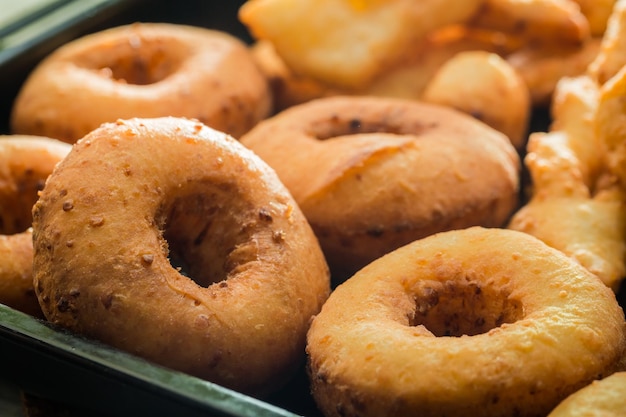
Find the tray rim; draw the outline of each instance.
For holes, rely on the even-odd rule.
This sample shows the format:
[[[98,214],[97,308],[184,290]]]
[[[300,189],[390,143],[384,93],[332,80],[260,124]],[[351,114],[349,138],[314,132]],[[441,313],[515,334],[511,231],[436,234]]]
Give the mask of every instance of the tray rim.
[[[188,417],[199,416],[250,417],[297,417],[298,415],[266,402],[210,382],[160,366],[107,345],[72,334],[49,323],[0,304],[0,368],[4,378],[14,381],[25,391],[73,406],[112,416],[136,414],[158,416],[184,415]],[[103,396],[109,400],[103,402]]]

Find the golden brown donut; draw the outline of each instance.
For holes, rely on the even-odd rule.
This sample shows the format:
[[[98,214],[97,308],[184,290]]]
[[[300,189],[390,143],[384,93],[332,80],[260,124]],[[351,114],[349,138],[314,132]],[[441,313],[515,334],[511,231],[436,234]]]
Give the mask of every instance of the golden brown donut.
[[[329,293],[329,272],[315,236],[295,202],[270,168],[233,138],[192,120],[177,118],[130,119],[105,124],[79,141],[50,177],[33,211],[34,286],[45,316],[51,322],[161,364],[250,394],[263,395],[282,385],[304,361],[305,334],[312,315],[316,314]]]
[[[419,238],[441,231],[477,225],[501,226],[517,206],[520,162],[518,155],[506,136],[469,116],[448,108],[409,100],[355,96],[338,96],[314,100],[288,109],[262,122],[241,138],[241,142],[255,152],[275,169],[282,181],[292,193],[317,235],[333,273],[337,277],[348,276],[371,261],[396,248]]]
[[[45,135],[72,143],[105,122],[113,122],[120,118],[172,116],[195,118],[212,127],[238,137],[271,112],[271,99],[267,83],[254,62],[246,46],[236,38],[223,32],[203,28],[163,23],[137,23],[130,25],[117,27],[82,37],[61,47],[39,64],[27,79],[16,99],[11,117],[11,128],[14,133]]]
[[[50,138],[19,135],[0,135],[0,303],[34,316],[41,317],[42,313],[33,289],[32,276],[32,208],[38,198],[38,194],[54,167],[70,151],[71,145]]]
[[[309,371],[314,398],[326,417],[341,416],[418,416],[422,417],[475,416],[545,416],[564,398],[597,378],[611,374],[619,364],[625,347],[624,314],[612,291],[597,278],[567,256],[525,233],[509,230],[474,227],[437,234],[407,245],[373,262],[336,288],[312,323],[308,336]]]
[[[572,394],[557,406],[547,417],[618,417],[626,415],[626,372],[617,372],[603,379],[596,380],[587,386]]]

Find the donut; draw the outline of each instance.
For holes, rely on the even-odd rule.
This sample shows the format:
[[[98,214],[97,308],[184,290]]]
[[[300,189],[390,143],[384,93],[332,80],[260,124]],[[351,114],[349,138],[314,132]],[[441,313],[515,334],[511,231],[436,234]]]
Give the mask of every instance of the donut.
[[[530,235],[512,230],[477,226],[433,235],[406,245],[371,263],[335,289],[310,327],[307,340],[308,370],[314,399],[326,417],[339,416],[518,416],[545,416],[564,398],[599,377],[607,376],[616,370],[625,347],[624,315],[612,291],[595,276],[563,254]]]
[[[318,242],[298,206],[270,168],[234,138],[191,119],[168,117],[124,120],[104,124],[80,140],[52,174],[33,209],[33,269],[35,290],[47,321],[156,363],[253,395],[263,396],[283,385],[304,363],[305,334],[312,316],[318,312],[329,293],[329,271]]]
[[[136,23],[117,27],[83,36],[62,46],[42,61],[27,78],[15,99],[10,118],[10,128],[15,133],[41,135],[52,137],[72,143],[105,122],[115,122],[118,118],[178,116],[198,119],[209,126],[238,137],[271,112],[271,98],[267,82],[256,65],[246,45],[234,36],[217,30],[166,23]]]
[[[362,96],[334,96],[313,100],[287,109],[261,122],[240,138],[241,143],[254,151],[272,167],[293,195],[316,233],[334,276],[348,277],[368,263],[388,252],[412,241],[440,231],[478,225],[488,227],[501,226],[518,205],[520,161],[519,155],[506,136],[469,116],[450,108],[406,99]]]
[[[0,135],[0,209],[0,303],[33,316],[43,317],[32,283],[32,260],[33,256],[32,239],[32,208],[38,198],[38,194],[54,167],[69,151],[70,145],[50,138],[20,135]]]
[[[622,371],[613,374],[603,379],[593,381],[592,383],[569,396],[556,407],[547,417],[572,417],[595,416],[618,417],[626,414],[626,397],[624,394],[626,391],[626,372]]]

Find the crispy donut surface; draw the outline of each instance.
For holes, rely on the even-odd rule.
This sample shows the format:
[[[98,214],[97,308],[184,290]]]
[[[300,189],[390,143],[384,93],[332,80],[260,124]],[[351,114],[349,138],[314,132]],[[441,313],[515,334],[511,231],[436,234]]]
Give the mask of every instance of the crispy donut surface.
[[[32,273],[32,209],[45,182],[57,163],[64,158],[71,148],[69,144],[45,137],[18,135],[0,135],[0,291],[0,303],[34,316],[41,317],[42,313],[33,288]]]
[[[334,275],[350,275],[364,265],[394,249],[419,238],[441,231],[477,225],[489,227],[502,225],[518,205],[520,158],[507,137],[473,118],[452,109],[410,100],[360,96],[338,96],[314,100],[288,109],[260,123],[241,138],[241,142],[262,157],[276,172],[293,195],[317,234]]]
[[[329,293],[329,270],[314,234],[291,196],[267,165],[233,138],[195,121],[180,118],[128,119],[104,125],[77,142],[72,151],[50,177],[33,211],[34,271],[35,288],[47,320],[161,364],[248,393],[263,395],[284,383],[304,360],[305,334],[312,316],[318,312]]]
[[[267,83],[244,43],[233,36],[223,32],[204,28],[162,23],[137,23],[112,28],[76,39],[59,48],[39,64],[26,80],[15,101],[11,116],[11,128],[14,133],[45,135],[72,143],[105,122],[115,122],[118,118],[180,116],[197,119],[212,127],[238,137],[271,112],[271,99]]]
[[[545,416],[564,398],[597,378],[608,375],[616,370],[624,350],[624,315],[612,291],[595,276],[569,258],[529,235],[513,230],[473,228],[443,232],[409,244],[373,262],[336,288],[312,323],[308,336],[309,370],[314,398],[326,416],[535,416]]]

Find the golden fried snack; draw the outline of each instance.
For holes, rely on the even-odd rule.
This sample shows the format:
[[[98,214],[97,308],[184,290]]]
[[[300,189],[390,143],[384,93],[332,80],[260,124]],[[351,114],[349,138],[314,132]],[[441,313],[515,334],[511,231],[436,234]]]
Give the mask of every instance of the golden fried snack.
[[[309,77],[294,73],[278,54],[273,44],[266,40],[257,41],[252,45],[251,50],[256,62],[267,79],[272,91],[275,111],[280,111],[292,106],[317,98],[335,95],[370,95],[414,99],[421,99],[426,86],[438,70],[450,59],[460,52],[474,50],[488,51],[504,55],[519,47],[512,38],[491,32],[459,26],[446,28],[429,35],[425,40],[416,44],[400,63],[374,79],[367,85],[359,89],[340,88]]]
[[[273,112],[279,112],[289,107],[309,101],[313,99],[334,95],[345,94],[343,90],[339,88],[325,84],[310,77],[295,74],[286,64],[278,54],[273,44],[266,40],[261,40],[254,43],[251,47],[251,52],[253,57],[259,68],[267,80],[273,100]]]
[[[371,95],[403,98],[424,99],[423,95],[427,85],[443,65],[459,53],[469,51],[485,51],[504,56],[519,48],[518,39],[498,33],[472,28],[462,25],[453,25],[431,33],[427,38],[408,53],[404,61],[400,63],[375,79],[362,93]]]
[[[606,80],[601,86],[597,114],[597,133],[602,137],[607,153],[607,161],[609,168],[619,179],[622,185],[626,190],[626,141],[624,137],[626,117],[624,113],[626,106],[623,98],[626,91],[626,60],[623,56],[626,52],[626,43],[619,37],[626,36],[626,1],[617,1],[615,12],[611,17],[605,40],[602,45],[603,49],[591,68],[592,74],[598,78],[599,82]]]
[[[596,118],[597,122],[596,127],[598,135],[603,139],[602,145],[606,148],[607,156],[606,160],[608,167],[619,179],[623,187],[626,189],[626,130],[625,126],[626,120],[626,104],[623,99],[626,93],[626,67],[623,67],[618,73],[603,85],[600,91],[599,101]]]
[[[570,0],[485,0],[479,10],[468,24],[473,26],[500,31],[523,37],[532,42],[548,42],[560,44],[579,44],[585,41],[591,36],[589,22],[576,3]]]
[[[533,106],[538,107],[549,107],[557,84],[563,77],[574,77],[585,73],[588,67],[596,58],[600,50],[601,38],[592,38],[587,41],[575,46],[559,45],[547,45],[539,46],[531,44],[526,44],[505,57],[507,61],[520,75],[529,89]]]
[[[424,0],[420,1],[408,0],[248,0],[240,9],[239,18],[256,40],[269,40],[285,63],[297,74],[309,77],[340,88],[363,88],[379,75],[402,60],[415,43],[421,41],[430,33],[439,28],[468,20],[476,11],[482,0]]]
[[[588,73],[592,77],[601,85],[605,83],[622,69],[626,64],[626,26],[626,1],[619,0],[615,2],[613,11],[608,20],[607,27],[601,43],[600,50],[596,58],[589,66]]]
[[[601,84],[599,91],[598,106],[596,114],[596,133],[601,139],[601,144],[606,152],[606,163],[610,172],[618,177],[622,189],[626,190],[626,145],[624,124],[626,120],[624,98],[626,91],[626,60],[624,56],[626,52],[626,45],[620,37],[626,34],[626,1],[621,0],[616,3],[614,14],[610,18],[606,36],[602,45],[602,50],[597,59],[590,68],[591,75],[597,77],[597,81]]]
[[[585,75],[572,78],[562,78],[557,85],[551,108],[553,118],[549,132],[533,132],[529,139],[525,162],[532,176],[535,197],[542,198],[569,196],[589,197],[595,190],[603,169],[605,154],[600,139],[596,134],[595,116],[597,107],[599,91],[596,83]]]
[[[605,153],[601,137],[596,134],[597,126],[596,112],[599,94],[597,84],[586,75],[571,79],[565,78],[558,84],[553,107],[554,122],[549,132],[536,132],[530,136],[525,162],[532,180],[533,187],[531,200],[514,214],[508,227],[531,234],[576,260],[603,281],[608,286],[617,291],[621,281],[626,275],[626,192],[615,184],[614,176],[606,170]]]
[[[624,314],[613,293],[598,279],[571,259],[528,234],[502,229],[469,228],[441,233],[409,244],[373,262],[336,288],[313,321],[307,336],[308,366],[313,396],[325,416],[385,417],[390,416],[455,417],[478,416],[545,416],[563,399],[595,379],[615,372],[625,348]]]
[[[526,146],[531,109],[531,102],[528,87],[513,67],[497,54],[479,50],[458,53],[439,68],[427,85],[422,97],[426,102],[438,104],[456,109],[473,116],[506,135],[518,151],[522,151]]]
[[[602,379],[595,380],[587,386],[572,394],[559,404],[547,417],[618,417],[626,415],[626,372],[617,372]]]
[[[529,203],[514,215],[509,227],[531,233],[571,256],[601,278],[604,283],[616,291],[626,275],[626,171],[622,166],[626,158],[623,97],[626,90],[626,70],[622,56],[626,49],[615,34],[625,34],[626,1],[619,0],[610,18],[598,57],[587,69],[586,74],[572,79],[564,79],[558,84],[553,105],[553,125],[548,133],[538,133],[530,137],[528,153],[525,161],[533,181],[533,195]]]
[[[304,359],[305,335],[312,316],[317,313],[329,294],[329,272],[317,240],[297,205],[271,169],[235,139],[190,119],[173,118],[133,119],[104,124],[79,141],[51,175],[33,211],[34,287],[47,320],[77,333],[98,340],[160,364],[249,394],[264,395],[279,388],[298,370]]]
[[[518,204],[520,159],[515,149],[505,135],[465,114],[448,108],[412,100],[359,96],[335,96],[311,101],[288,109],[263,121],[240,139],[243,144],[251,149],[275,169],[282,181],[292,193],[317,235],[333,273],[337,278],[348,276],[371,261],[400,246],[417,239],[440,231],[477,225],[502,227]]]
[[[571,0],[579,5],[582,13],[588,19],[590,30],[592,36],[602,37],[606,30],[608,20],[612,13],[617,0]]]
[[[624,243],[626,226],[626,194],[618,189],[603,190],[592,197],[555,197],[533,200],[516,214],[509,227],[532,235],[540,239],[550,246],[556,248],[570,256],[591,272],[600,277],[605,284],[617,292],[622,279],[626,276],[625,258],[626,254],[626,247]]]
[[[245,44],[227,33],[197,27],[160,23],[138,23],[113,28],[79,38],[64,45],[41,62],[29,76],[17,96],[11,116],[11,128],[14,133],[43,135],[60,139],[72,143],[105,122],[113,122],[119,118],[173,116],[195,118],[212,127],[238,137],[271,111],[271,99],[266,81],[254,63]]]
[[[43,317],[33,286],[32,266],[33,262],[32,223],[32,208],[38,198],[38,193],[43,187],[46,180],[58,162],[64,158],[70,149],[70,145],[51,138],[20,135],[0,135],[0,291],[0,303],[36,317]]]

